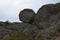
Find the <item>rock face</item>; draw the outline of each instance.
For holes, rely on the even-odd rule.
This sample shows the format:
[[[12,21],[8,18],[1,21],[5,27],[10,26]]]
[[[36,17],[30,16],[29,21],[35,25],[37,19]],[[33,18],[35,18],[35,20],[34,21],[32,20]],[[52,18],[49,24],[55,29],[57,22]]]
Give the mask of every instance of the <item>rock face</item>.
[[[26,39],[27,40],[35,40],[36,35],[37,37],[37,33],[38,29],[37,26],[27,23],[21,23],[19,26],[18,28],[17,26],[17,30],[22,32],[25,33]],[[20,27],[20,26],[21,26],[22,27]],[[31,38],[30,39],[30,37],[31,37]]]
[[[33,25],[34,24],[36,26],[37,29],[41,30],[41,31],[39,31],[37,30],[37,32],[36,32],[37,34],[35,35],[35,39],[34,40],[55,40],[55,39],[58,39],[56,37],[59,36],[60,33],[59,32],[60,32],[60,25],[57,24],[60,24],[59,20],[60,21],[60,3],[57,3],[57,4],[47,4],[47,5],[44,5],[37,11],[37,14],[34,17],[30,17],[30,18],[34,18],[32,20],[35,20],[33,21],[33,24],[30,25]],[[29,29],[28,27],[26,30],[23,31],[27,31],[27,29]],[[20,20],[24,22],[26,22],[26,21]],[[26,16],[27,14],[25,15]],[[28,25],[27,26],[29,27]],[[28,13],[30,15],[29,13]],[[28,19],[28,18],[26,17]],[[35,28],[34,26],[33,26]],[[32,28],[31,29],[32,30]],[[24,13],[25,13],[25,12]],[[22,14],[22,13],[21,13]],[[31,14],[32,15],[32,14]],[[21,15],[22,16],[22,15]],[[28,23],[28,22],[27,23]],[[44,29],[44,30],[43,29]],[[40,37],[40,38],[39,38]]]
[[[3,28],[4,27],[0,27],[0,40],[1,40],[7,36],[8,38],[7,34],[8,35],[13,31]]]
[[[36,32],[37,34],[35,34],[35,38],[34,39],[32,38],[33,40],[56,40],[56,38],[59,39],[57,37],[60,37],[59,34],[60,34],[60,3],[57,3],[57,4],[47,4],[47,5],[44,5],[37,12],[36,16],[34,12],[31,13],[31,12],[27,10],[25,11],[23,10],[23,11],[21,11],[21,14],[19,14],[19,17],[20,17],[21,21],[25,22],[25,24],[24,23],[22,24],[23,25],[27,27],[27,29],[24,29],[24,32],[26,32],[26,31],[28,32],[27,30],[28,30],[28,29],[30,30],[29,32],[33,31],[32,29],[34,29],[35,28],[35,30],[34,31],[36,30],[36,28],[38,29],[37,32]],[[31,30],[29,29],[30,28],[29,25],[32,27]],[[34,24],[31,24],[31,25],[30,24],[28,24],[30,22]],[[32,27],[32,25],[36,25]],[[27,21],[27,19],[30,21]],[[30,14],[31,16],[29,16]],[[28,19],[29,17],[30,19]],[[32,22],[31,20],[33,20]],[[26,18],[25,18],[26,15]],[[19,28],[22,29],[22,28]],[[25,14],[27,14],[25,15]],[[35,27],[37,27],[35,28]],[[28,11],[28,12],[27,11]],[[34,15],[34,16],[33,15]],[[25,20],[26,19],[26,20]],[[26,23],[27,23],[27,24]],[[25,25],[26,24],[26,25]],[[59,24],[59,25],[58,24]],[[26,26],[27,25],[27,26]],[[28,33],[27,34],[28,34]]]
[[[44,28],[49,26],[49,18],[51,14],[52,16],[51,9],[54,5],[52,4],[46,4],[48,5],[44,5],[39,9],[35,18],[35,24],[41,28]]]
[[[56,18],[57,18],[56,14],[60,11],[60,4],[58,3],[56,4],[50,4],[44,5],[38,10],[37,15],[36,15],[34,20],[35,24],[41,28],[47,28],[51,23],[50,24],[51,20],[50,18],[51,18],[55,20],[57,20]],[[54,18],[55,16],[55,19]],[[50,20],[50,21],[49,22],[49,20]]]
[[[19,15],[19,19],[24,22],[28,23],[32,23],[34,19],[35,13],[32,9],[25,9],[21,11]]]
[[[21,23],[18,28],[17,26],[16,29],[17,27],[17,30],[25,32],[25,31],[28,32],[36,30],[38,28],[36,26],[28,23]],[[22,27],[20,27],[20,26],[21,26]]]
[[[16,37],[16,40],[22,40],[23,39],[23,40],[60,40],[60,3],[57,3],[57,4],[47,4],[42,6],[37,12],[37,14],[35,14],[35,12],[32,9],[25,9],[21,11],[21,12],[19,13],[19,18],[22,22],[21,23],[8,23],[7,21],[6,23],[2,23],[2,22],[0,22],[0,40],[4,38],[5,40],[15,40]],[[9,37],[6,38],[6,36],[4,36],[10,34]],[[12,33],[10,32],[11,29]],[[2,25],[5,24],[5,25]],[[12,33],[14,33],[12,34]],[[13,35],[13,34],[15,34]],[[11,34],[10,33],[11,33]],[[16,34],[16,35],[15,35]],[[20,35],[19,35],[20,34]],[[9,38],[9,39],[8,39]]]

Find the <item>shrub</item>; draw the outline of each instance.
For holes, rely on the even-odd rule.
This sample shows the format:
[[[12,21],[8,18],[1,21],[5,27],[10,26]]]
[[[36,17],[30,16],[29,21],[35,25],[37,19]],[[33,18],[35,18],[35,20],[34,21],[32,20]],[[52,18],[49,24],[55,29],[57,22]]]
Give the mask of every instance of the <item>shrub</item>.
[[[11,22],[7,21],[5,22],[5,26],[9,25],[10,23]]]

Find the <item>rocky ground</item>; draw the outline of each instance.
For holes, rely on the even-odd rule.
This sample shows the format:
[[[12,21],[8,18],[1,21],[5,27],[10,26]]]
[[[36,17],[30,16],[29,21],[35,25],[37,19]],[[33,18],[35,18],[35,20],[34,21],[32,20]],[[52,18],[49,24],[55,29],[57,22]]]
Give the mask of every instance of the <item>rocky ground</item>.
[[[19,23],[21,22],[15,22],[11,23],[8,21],[4,22],[0,22],[0,40],[60,40],[60,3],[55,3],[57,4],[47,4],[42,6],[37,12],[36,14],[32,9],[25,9],[21,11],[20,10],[19,17],[19,19],[23,22]]]

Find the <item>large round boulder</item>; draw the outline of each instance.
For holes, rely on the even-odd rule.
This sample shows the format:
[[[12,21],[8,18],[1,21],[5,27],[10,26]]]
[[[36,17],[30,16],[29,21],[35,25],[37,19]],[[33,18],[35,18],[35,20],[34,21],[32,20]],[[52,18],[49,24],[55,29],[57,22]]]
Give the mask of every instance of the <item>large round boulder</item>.
[[[21,22],[22,21],[26,23],[32,23],[34,19],[35,13],[32,9],[26,9],[22,10],[19,14],[19,18]]]

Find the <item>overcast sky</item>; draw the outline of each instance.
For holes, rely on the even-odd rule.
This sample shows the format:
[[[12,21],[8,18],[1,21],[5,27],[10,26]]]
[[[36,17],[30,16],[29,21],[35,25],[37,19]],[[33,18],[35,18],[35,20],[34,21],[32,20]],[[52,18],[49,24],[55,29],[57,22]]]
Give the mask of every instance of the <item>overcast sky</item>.
[[[11,22],[18,22],[19,20],[19,16],[18,15],[20,11],[26,8],[28,8],[33,9],[36,13],[37,11],[42,5],[52,3],[56,3],[60,2],[60,0],[0,0],[0,21],[7,21],[7,20]]]

